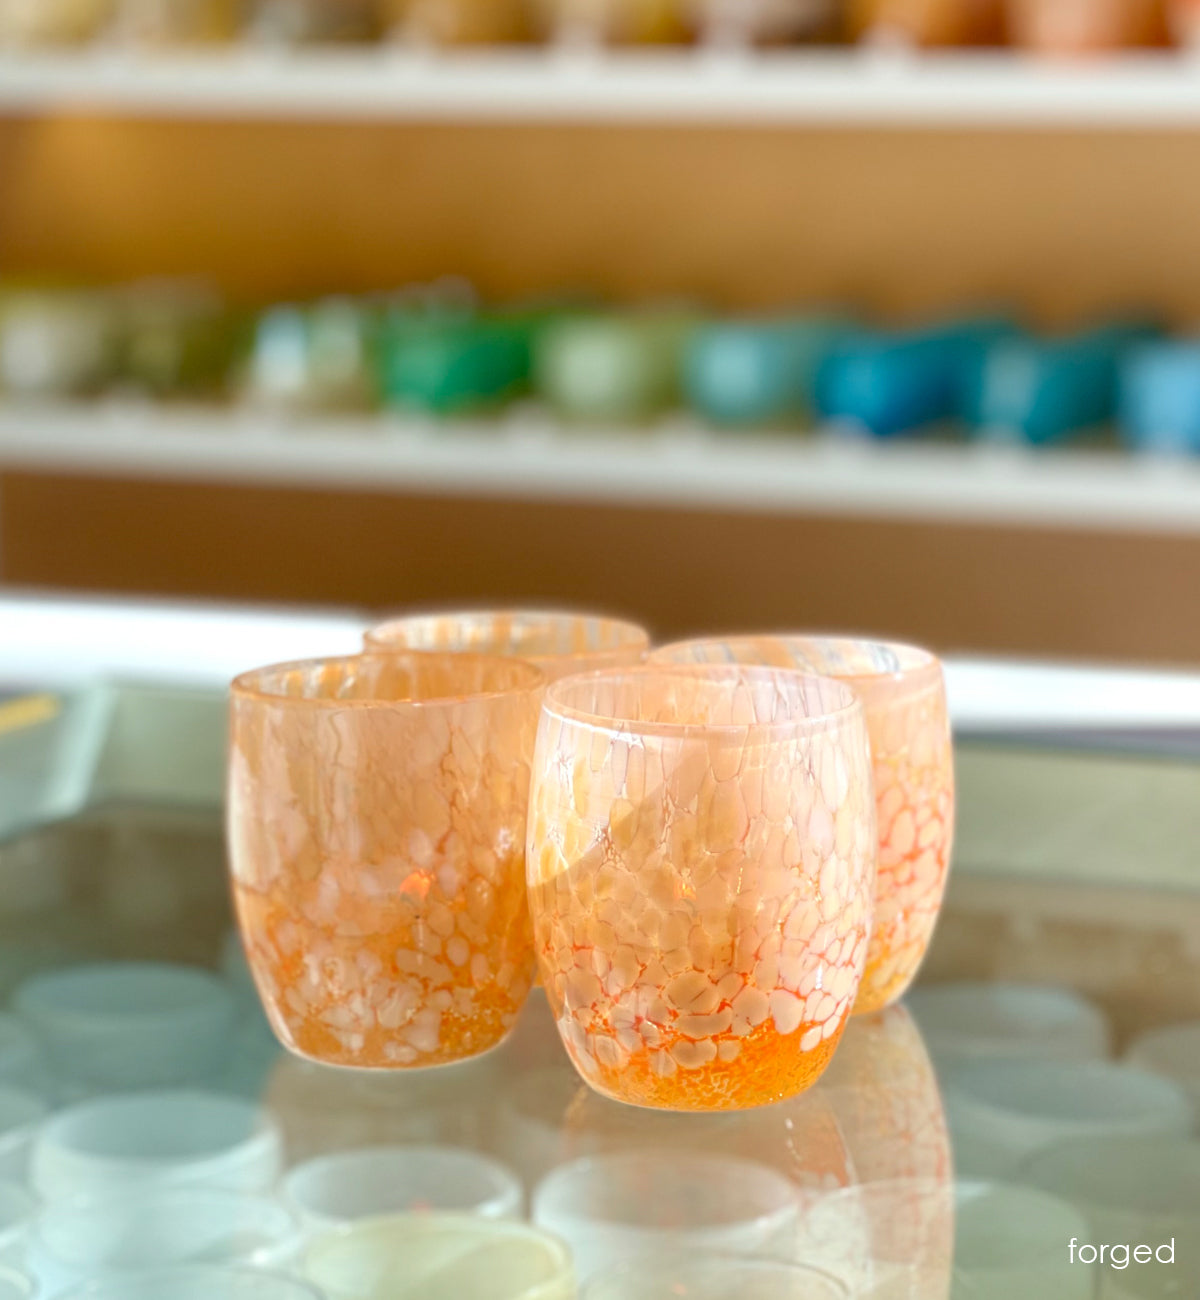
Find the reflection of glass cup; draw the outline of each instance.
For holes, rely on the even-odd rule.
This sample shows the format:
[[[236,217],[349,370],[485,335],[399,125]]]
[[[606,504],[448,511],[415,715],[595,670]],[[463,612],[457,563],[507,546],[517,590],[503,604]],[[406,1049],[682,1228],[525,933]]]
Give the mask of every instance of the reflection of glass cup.
[[[1200,1258],[1196,1245],[1196,1230],[1200,1220],[1200,1142],[1172,1136],[1101,1136],[1068,1140],[1035,1154],[1020,1169],[1021,1180],[1071,1204],[1084,1215],[1092,1231],[1079,1237],[1081,1241],[1149,1244],[1152,1250],[1175,1240],[1175,1262],[1168,1264],[1158,1260],[1117,1270],[1107,1267],[1102,1271],[1104,1296],[1189,1297],[1200,1295]]]
[[[217,976],[195,967],[157,963],[113,963],[77,966],[32,977],[15,992],[14,1008],[34,1033],[57,1077],[88,1089],[111,1090],[173,1086],[205,1080],[223,1065],[236,1014],[231,995]]]
[[[233,687],[228,816],[234,897],[248,958],[274,1030],[290,1051],[326,1064],[388,1069],[451,1064],[498,1046],[512,1028],[531,984],[534,964],[525,885],[526,803],[542,673],[523,661],[469,655],[396,654],[323,660],[264,669],[238,678]]]
[[[706,1250],[718,1253],[789,1259],[795,1238],[797,1195],[790,1182],[776,1171],[755,1162],[724,1155],[656,1151],[644,1153],[630,1152],[577,1160],[551,1173],[536,1189],[531,1212],[535,1223],[565,1240],[571,1248],[580,1281],[587,1281],[618,1262],[654,1260]]]
[[[796,1258],[821,1267],[847,1283],[853,1293],[885,1296],[892,1300],[946,1300],[950,1293],[954,1244],[954,1186],[949,1180],[900,1179],[853,1186],[807,1197],[800,1218]]]
[[[31,1183],[46,1202],[73,1196],[151,1193],[183,1185],[221,1188],[251,1194],[269,1192],[274,1186],[282,1160],[280,1133],[273,1119],[259,1107],[231,1096],[183,1090],[131,1093],[82,1103],[55,1114],[42,1125],[34,1141],[31,1162]]]
[[[809,1266],[774,1261],[739,1259],[701,1253],[670,1264],[648,1263],[620,1268],[597,1278],[582,1292],[582,1300],[730,1300],[735,1297],[739,1300],[848,1300],[850,1293],[836,1278]]]
[[[1096,1271],[1088,1265],[1070,1261],[1068,1246],[1071,1241],[1088,1241],[1088,1223],[1071,1205],[1045,1193],[1025,1187],[982,1183],[960,1183],[956,1190],[955,1256],[956,1284],[961,1280],[977,1300],[1094,1300]]]
[[[896,1004],[881,1012],[853,1017],[835,1058],[814,1094],[826,1099],[844,1139],[852,1177],[846,1181],[867,1182],[905,1179],[950,1180],[953,1166],[950,1137],[940,1087],[919,1028],[905,1006]]]
[[[957,1167],[965,1176],[1006,1179],[1033,1153],[1072,1138],[1104,1139],[1123,1136],[1186,1135],[1192,1129],[1193,1111],[1185,1095],[1172,1082],[1137,1070],[1101,1062],[1061,1062],[1007,1060],[979,1062],[955,1068],[947,1080],[946,1097]]]
[[[64,1296],[62,1300],[324,1300],[320,1293],[297,1279],[260,1270],[198,1267],[147,1271],[132,1277],[88,1283]]]
[[[201,1187],[178,1187],[124,1195],[74,1198],[48,1205],[39,1216],[31,1234],[28,1255],[32,1271],[50,1296],[89,1281],[125,1279],[144,1270],[205,1265],[284,1268],[298,1255],[302,1240],[299,1222],[288,1210],[271,1200]]]
[[[830,680],[758,668],[679,668],[655,666],[593,674],[551,684],[545,699],[533,775],[528,856],[535,935],[543,983],[569,1055],[585,1081],[612,1098],[667,1110],[730,1110],[787,1099],[810,1086],[827,1067],[857,993],[870,925],[875,849],[874,801],[862,708],[848,689]]]
[[[491,1300],[573,1300],[576,1293],[574,1272],[567,1247],[552,1236],[516,1221],[447,1214],[412,1214],[373,1219],[335,1229],[317,1238],[306,1253],[305,1276],[331,1300],[456,1300],[485,1295]]]
[[[464,652],[517,657],[534,663],[549,679],[639,662],[650,647],[647,631],[634,624],[610,618],[558,612],[511,610],[507,611],[472,611],[410,616],[385,622],[365,634],[367,652],[389,653],[397,651]]]
[[[911,992],[906,1002],[935,1058],[944,1063],[986,1059],[1027,1058],[1083,1061],[1104,1058],[1109,1054],[1110,1030],[1104,1011],[1082,996],[1066,988],[998,982],[964,981],[921,986]]]
[[[851,688],[862,702],[870,736],[879,839],[874,928],[855,1013],[879,1010],[898,999],[914,979],[929,946],[945,892],[954,827],[954,774],[946,692],[941,663],[929,653],[914,647],[845,638],[798,636],[790,637],[750,637],[680,643],[655,651],[651,662],[756,664],[795,669],[837,679]]]
[[[413,1147],[395,1146],[343,1152],[316,1158],[294,1168],[284,1180],[281,1194],[311,1228],[325,1229],[362,1219],[423,1210],[472,1214],[496,1218],[520,1216],[524,1197],[518,1180],[504,1166],[470,1151],[448,1147]]]

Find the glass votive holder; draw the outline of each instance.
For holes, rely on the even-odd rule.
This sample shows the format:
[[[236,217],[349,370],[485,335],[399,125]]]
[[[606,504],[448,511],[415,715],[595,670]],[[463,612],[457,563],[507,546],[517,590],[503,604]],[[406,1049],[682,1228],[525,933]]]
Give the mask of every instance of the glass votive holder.
[[[1011,1177],[1033,1153],[1072,1138],[1106,1139],[1121,1136],[1175,1135],[1181,1138],[1192,1130],[1193,1110],[1185,1094],[1170,1081],[1135,1069],[1102,1062],[1070,1062],[1023,1060],[988,1060],[955,1067],[947,1080],[946,1097],[957,1170],[966,1177],[1003,1180]]]
[[[927,651],[905,645],[839,637],[787,636],[688,641],[654,651],[650,661],[665,663],[755,664],[794,669],[836,679],[849,687],[862,702],[870,738],[879,841],[874,926],[854,1012],[873,1012],[896,1001],[912,983],[927,951],[945,894],[953,836],[955,804],[953,759],[945,683],[941,663]]]
[[[947,1063],[980,1059],[1031,1058],[1083,1061],[1108,1057],[1112,1032],[1102,1009],[1068,988],[985,981],[960,981],[917,987],[905,1000],[936,1060]]]
[[[1014,44],[1043,53],[1058,55],[1092,55],[1116,52],[1129,48],[1163,45],[1166,40],[1165,8],[1161,0],[1106,0],[1105,4],[1091,0],[1007,0],[1008,35]]]
[[[33,1143],[50,1108],[42,1098],[30,1091],[0,1086],[0,1180],[22,1183],[26,1180]]]
[[[130,40],[155,46],[223,42],[231,40],[237,33],[240,10],[239,0],[120,0],[117,22],[121,34]]]
[[[966,1182],[956,1186],[955,1235],[955,1264],[957,1277],[970,1285],[970,1294],[980,1300],[1008,1300],[1018,1296],[1025,1300],[1093,1300],[1097,1281],[1095,1269],[1070,1259],[1069,1242],[1089,1240],[1088,1223],[1080,1211],[1061,1199],[1024,1186]]]
[[[1162,1293],[1182,1297],[1200,1294],[1200,1258],[1196,1246],[1196,1228],[1200,1221],[1200,1141],[1172,1136],[1102,1137],[1069,1140],[1034,1154],[1019,1170],[1020,1180],[1070,1204],[1084,1216],[1091,1231],[1078,1237],[1080,1241],[1151,1246],[1152,1252],[1174,1240],[1174,1262],[1167,1264],[1166,1259],[1135,1261],[1119,1271],[1131,1279],[1153,1262],[1161,1283],[1174,1283],[1176,1290]],[[1105,1279],[1116,1280],[1110,1261],[1106,1260]]]
[[[1185,455],[1200,451],[1200,341],[1193,337],[1149,342],[1127,350],[1121,361],[1119,414],[1121,438],[1124,444],[1136,450],[1169,455]]]
[[[86,1283],[66,1294],[62,1300],[326,1300],[321,1293],[301,1280],[282,1274],[253,1269],[210,1267],[146,1270],[132,1276]]]
[[[738,1258],[700,1252],[672,1263],[649,1262],[616,1268],[595,1278],[581,1293],[581,1300],[729,1300],[733,1296],[740,1300],[850,1300],[850,1291],[835,1277],[811,1266],[786,1262]]]
[[[689,40],[694,32],[689,0],[536,0],[546,20],[559,39],[569,44],[672,44]]]
[[[279,1127],[261,1107],[231,1096],[187,1090],[166,1090],[124,1094],[85,1102],[57,1113],[43,1124],[33,1144],[30,1178],[34,1189],[46,1202],[70,1197],[159,1192],[180,1185],[212,1187],[252,1194],[269,1192],[274,1186],[283,1160]]]
[[[1124,1058],[1126,1064],[1171,1079],[1187,1093],[1198,1116],[1200,1116],[1200,1020],[1153,1029],[1139,1036],[1130,1044]]]
[[[706,1250],[725,1254],[790,1259],[795,1240],[798,1193],[786,1177],[765,1165],[727,1155],[700,1155],[678,1150],[652,1150],[583,1158],[554,1170],[536,1189],[532,1203],[532,1221],[569,1244],[579,1280],[584,1283],[620,1262],[661,1260]]]
[[[295,45],[371,41],[381,36],[381,15],[378,0],[249,0],[249,32],[257,39],[270,44]]]
[[[470,1151],[453,1147],[393,1146],[340,1152],[312,1159],[292,1169],[282,1183],[281,1195],[310,1229],[323,1230],[364,1219],[421,1211],[464,1213],[490,1218],[520,1217],[523,1207],[523,1190],[516,1176],[499,1163]]]
[[[606,617],[567,612],[518,610],[448,612],[402,617],[378,625],[364,636],[368,653],[390,653],[398,651],[447,652],[469,652],[519,658],[535,664],[550,680],[578,673],[639,663],[651,646],[648,632],[634,623]]]
[[[784,1100],[813,1084],[832,1057],[856,996],[871,922],[875,850],[874,801],[863,709],[849,688],[830,680],[762,668],[657,666],[579,676],[550,685],[544,701],[531,789],[529,852],[530,897],[542,980],[567,1051],[586,1083],[613,1099],[669,1110],[733,1110]]]
[[[317,1238],[307,1250],[304,1274],[330,1300],[455,1300],[486,1295],[489,1300],[574,1300],[577,1282],[566,1245],[548,1234],[515,1221],[448,1214],[412,1214],[373,1219],[335,1229]]]
[[[525,880],[525,837],[529,774],[543,674],[523,661],[470,655],[389,654],[320,660],[263,669],[238,678],[233,687],[227,816],[235,905],[251,969],[273,1029],[289,1051],[324,1064],[380,1069],[447,1065],[497,1047],[512,1028],[533,980],[534,962]]]
[[[6,45],[29,46],[72,46],[85,44],[101,36],[112,19],[116,0],[8,0],[0,9],[0,48]]]
[[[23,1262],[28,1232],[37,1208],[37,1202],[25,1186],[15,1182],[0,1182],[0,1266],[16,1266]]]
[[[854,1185],[806,1197],[800,1214],[795,1258],[824,1269],[846,1283],[853,1295],[886,1297],[890,1300],[948,1300],[953,1268],[954,1236],[954,1184],[950,1180],[899,1179]]]
[[[303,1236],[298,1218],[275,1201],[207,1187],[172,1187],[124,1194],[78,1197],[50,1203],[39,1215],[29,1235],[28,1266],[48,1296],[54,1296],[89,1281],[126,1279],[148,1270],[193,1266],[227,1266],[285,1269],[299,1256]]]
[[[700,0],[695,6],[698,14],[701,39],[715,46],[737,48],[749,45],[786,45],[801,41],[828,38],[838,29],[841,12],[836,0]]]
[[[172,964],[117,962],[81,965],[32,977],[17,989],[12,1006],[40,1043],[45,1058],[59,1081],[98,1091],[156,1088],[199,1082],[217,1073],[225,1062],[236,1013],[232,995],[216,975],[196,967]]]

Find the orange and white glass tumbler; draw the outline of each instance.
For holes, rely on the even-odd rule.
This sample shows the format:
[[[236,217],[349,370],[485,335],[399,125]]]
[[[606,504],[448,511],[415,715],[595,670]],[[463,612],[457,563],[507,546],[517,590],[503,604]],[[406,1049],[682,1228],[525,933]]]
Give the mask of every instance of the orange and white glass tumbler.
[[[864,705],[871,744],[879,830],[878,879],[874,931],[855,1013],[874,1012],[898,1000],[912,983],[927,952],[945,894],[953,837],[955,809],[954,769],[944,676],[940,662],[929,652],[911,646],[840,637],[786,636],[703,640],[662,647],[651,658],[664,663],[736,663],[788,667],[838,679],[853,689]]]
[[[567,1051],[583,1079],[604,1096],[648,1107],[700,1111],[731,1110],[779,1101],[806,1089],[824,1071],[849,1016],[867,955],[876,857],[875,803],[863,710],[852,691],[835,681],[761,668],[692,668],[661,665],[580,675],[551,684],[544,699],[531,787],[528,865],[536,947],[543,984]]]
[[[650,648],[649,634],[635,623],[591,615],[537,610],[501,610],[493,611],[466,611],[401,617],[379,625],[365,635],[366,650],[388,652],[399,650],[453,652],[464,651],[521,658],[534,663],[551,680],[571,674],[639,663]]]
[[[228,834],[235,906],[252,973],[275,1032],[289,1050],[317,1062],[363,1068],[439,1066],[477,1055],[499,1044],[512,1028],[533,980],[534,959],[525,880],[526,809],[542,673],[524,662],[475,655],[410,655],[343,657],[264,668],[233,682],[228,786]]]

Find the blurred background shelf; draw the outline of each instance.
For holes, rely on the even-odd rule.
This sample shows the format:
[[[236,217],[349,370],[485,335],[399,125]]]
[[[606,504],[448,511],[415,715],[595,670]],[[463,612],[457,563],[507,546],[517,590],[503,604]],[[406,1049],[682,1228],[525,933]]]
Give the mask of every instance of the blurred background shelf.
[[[1200,61],[1182,54],[1136,55],[1079,63],[1029,59],[1016,54],[904,54],[843,51],[589,54],[542,51],[428,55],[384,48],[349,51],[285,52],[238,50],[228,53],[128,53],[116,49],[0,55],[0,111],[14,116],[69,111],[172,118],[282,118],[411,122],[659,124],[912,128],[1194,128],[1200,125]]]
[[[559,429],[536,419],[437,426],[384,418],[348,417],[286,422],[250,413],[133,408],[106,405],[0,411],[0,469],[146,479],[561,503],[826,516],[851,516],[963,524],[1200,535],[1200,465],[1104,451],[1042,451],[928,442],[870,443],[823,432],[813,436],[723,436],[679,422],[654,431],[610,433]]]

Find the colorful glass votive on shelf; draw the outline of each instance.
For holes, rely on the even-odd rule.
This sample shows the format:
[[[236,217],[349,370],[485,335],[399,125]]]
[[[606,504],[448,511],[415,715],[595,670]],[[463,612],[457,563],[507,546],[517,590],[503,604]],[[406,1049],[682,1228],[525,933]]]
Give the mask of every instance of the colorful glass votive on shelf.
[[[1119,410],[1121,438],[1126,444],[1138,450],[1170,454],[1200,452],[1200,341],[1186,341],[1145,343],[1130,350],[1121,366]]]
[[[840,13],[836,0],[700,0],[698,6],[700,35],[703,40],[716,46],[775,45],[828,37],[836,31]]]
[[[874,926],[855,1013],[875,1011],[897,1000],[913,981],[929,946],[945,893],[954,828],[954,771],[945,684],[941,664],[933,655],[915,647],[847,638],[798,636],[698,640],[661,648],[650,655],[653,663],[755,664],[797,669],[840,680],[862,701],[870,734],[879,840]]]
[[[0,5],[0,45],[78,45],[91,41],[103,33],[113,18],[116,0],[4,0]]]
[[[498,1045],[511,1029],[532,983],[534,961],[525,889],[526,804],[542,672],[524,661],[468,655],[397,654],[330,659],[261,669],[238,678],[233,685],[228,794],[229,843],[235,905],[251,969],[275,1034],[294,1053],[329,1064],[377,1068],[441,1065],[475,1056]]]
[[[1013,332],[1007,321],[981,317],[924,331],[855,334],[834,349],[820,369],[816,387],[818,412],[836,425],[862,429],[878,438],[892,437],[957,420],[962,416],[966,379],[979,353],[990,343]]]
[[[573,1300],[578,1292],[569,1251],[557,1238],[520,1222],[467,1215],[420,1213],[383,1217],[346,1225],[315,1238],[306,1255],[304,1274],[328,1300],[457,1300],[487,1296],[489,1300]]]
[[[231,40],[238,32],[240,9],[239,0],[121,0],[118,21],[122,34],[132,40],[157,45],[221,42]]]
[[[848,0],[846,17],[848,29],[853,39],[897,43],[909,43],[925,47],[947,47],[990,45],[1001,43],[1004,34],[1005,0],[864,0]]]
[[[545,15],[549,28],[562,40],[569,42],[608,44],[674,44],[689,40],[693,33],[689,0],[536,0]]]
[[[827,354],[846,335],[847,327],[833,319],[790,320],[713,323],[698,328],[688,344],[684,364],[684,388],[689,403],[702,417],[718,425],[777,425],[797,422],[811,416],[816,376]]]
[[[990,440],[1016,440],[1042,446],[1098,429],[1112,421],[1117,411],[1119,361],[1128,348],[1153,336],[1153,328],[1138,324],[1115,324],[1068,338],[1040,340],[1031,337],[1000,339],[982,353],[969,381],[968,416],[976,436]]]
[[[1078,55],[1118,51],[1126,48],[1164,45],[1167,39],[1164,0],[1053,0],[1008,0],[1007,11],[1009,35],[1014,44],[1050,54]]]
[[[255,36],[268,42],[288,45],[314,43],[371,41],[381,36],[381,26],[378,0],[250,0],[250,30]]]
[[[347,299],[329,299],[308,308],[281,306],[268,311],[258,320],[249,368],[248,389],[251,400],[265,406],[295,411],[357,410],[371,405],[375,398],[375,381],[371,363],[374,327],[363,307]]]
[[[385,15],[394,33],[405,40],[438,46],[487,45],[530,41],[536,34],[533,0],[384,0]]]
[[[528,610],[450,612],[402,617],[381,624],[367,632],[364,645],[369,652],[419,651],[449,653],[469,652],[519,658],[534,664],[551,680],[568,675],[639,663],[650,648],[649,634],[635,623],[599,616],[561,612]]]
[[[874,801],[863,709],[849,688],[830,680],[760,668],[653,666],[597,673],[553,683],[546,692],[532,779],[528,863],[537,951],[543,984],[567,1051],[584,1080],[607,1097],[672,1110],[732,1110],[784,1100],[808,1088],[826,1068],[849,1017],[866,957],[873,902],[876,848]]]
[[[381,379],[385,401],[394,409],[445,416],[495,409],[526,392],[529,386],[533,338],[544,318],[543,312],[480,313],[436,307],[429,309],[396,308],[388,317],[383,327],[381,349]]]
[[[683,352],[695,322],[692,316],[678,310],[568,315],[544,328],[536,342],[534,360],[535,389],[560,417],[570,422],[623,426],[649,424],[680,401],[680,374]]]

